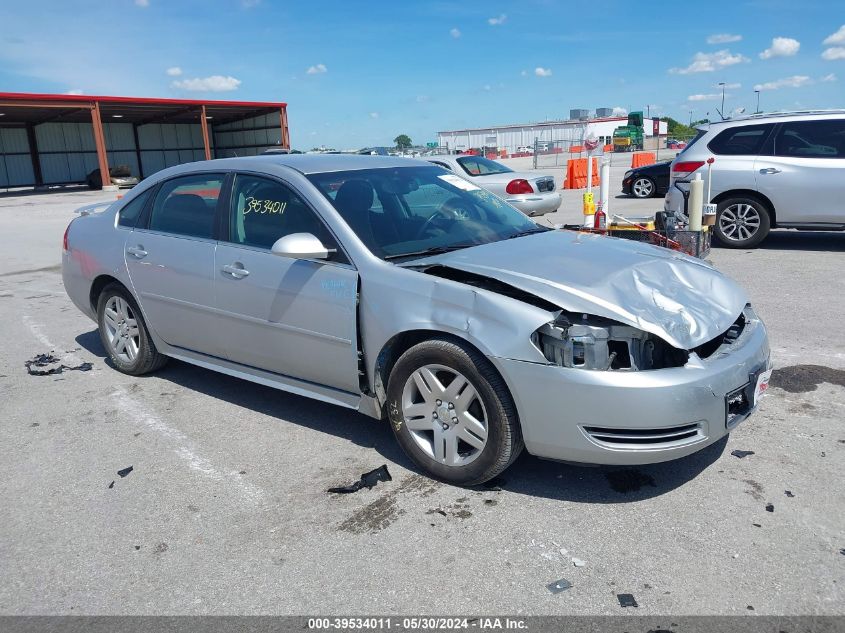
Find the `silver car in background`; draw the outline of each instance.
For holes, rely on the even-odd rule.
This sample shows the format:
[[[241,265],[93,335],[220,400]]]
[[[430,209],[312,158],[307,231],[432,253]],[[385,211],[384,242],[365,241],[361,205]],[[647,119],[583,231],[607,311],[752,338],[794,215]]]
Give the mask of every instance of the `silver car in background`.
[[[400,445],[418,466],[435,477],[461,485],[483,483],[508,467],[523,449],[543,458],[602,464],[652,463],[686,456],[722,438],[755,409],[770,370],[767,332],[738,285],[705,263],[665,249],[629,241],[539,227],[496,196],[436,165],[406,158],[336,155],[265,156],[191,163],[159,171],[106,210],[74,219],[64,234],[62,277],[72,303],[96,322],[109,359],[117,370],[136,376],[161,368],[169,357],[388,420]]]
[[[556,188],[553,176],[534,172],[517,172],[498,162],[476,155],[439,155],[424,158],[428,161],[449,170],[495,194],[529,216],[537,216],[555,212],[561,204],[561,196]]]
[[[665,210],[684,215],[684,191],[688,191],[689,183],[698,173],[707,180],[707,160],[713,158],[711,202],[717,204],[716,235],[723,245],[733,248],[749,248],[759,245],[772,228],[791,228],[803,230],[845,230],[845,110],[753,115],[711,123],[698,128],[698,135],[676,158],[671,166],[669,190],[665,198]]]

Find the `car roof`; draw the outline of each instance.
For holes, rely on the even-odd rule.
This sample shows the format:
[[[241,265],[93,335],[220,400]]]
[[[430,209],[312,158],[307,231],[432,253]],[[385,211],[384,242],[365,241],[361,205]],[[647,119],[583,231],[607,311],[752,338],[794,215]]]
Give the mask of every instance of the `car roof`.
[[[400,157],[342,154],[267,154],[248,157],[227,158],[181,164],[163,171],[169,175],[219,169],[228,170],[264,170],[269,167],[287,167],[306,175],[318,173],[372,169],[420,166],[430,166],[427,162],[417,159]]]
[[[714,126],[727,126],[739,124],[751,124],[766,123],[785,119],[804,120],[810,120],[832,116],[841,117],[845,116],[845,109],[829,109],[827,110],[815,110],[793,111],[764,113],[743,115],[735,118],[729,118],[719,121],[715,121],[697,126],[697,129],[704,130],[710,129]]]

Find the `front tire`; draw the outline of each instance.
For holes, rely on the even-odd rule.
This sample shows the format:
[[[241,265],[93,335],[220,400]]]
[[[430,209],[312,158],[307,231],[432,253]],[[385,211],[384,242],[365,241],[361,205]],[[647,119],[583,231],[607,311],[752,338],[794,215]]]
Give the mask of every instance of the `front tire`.
[[[515,406],[504,381],[486,357],[464,343],[445,339],[432,339],[415,345],[404,353],[395,364],[388,381],[388,416],[396,438],[403,450],[414,463],[437,479],[461,486],[476,485],[492,479],[503,471],[516,459],[524,446]]]
[[[641,199],[650,198],[655,194],[656,188],[654,181],[646,177],[639,177],[631,184],[631,191],[634,197]]]
[[[138,376],[157,370],[166,364],[168,358],[158,352],[150,336],[138,306],[131,294],[120,284],[112,284],[103,289],[98,300],[97,313],[100,337],[109,357],[116,368],[123,373]]]
[[[715,235],[723,246],[730,248],[753,248],[763,241],[770,231],[770,217],[766,208],[757,200],[750,198],[728,198],[718,203],[715,230]]]

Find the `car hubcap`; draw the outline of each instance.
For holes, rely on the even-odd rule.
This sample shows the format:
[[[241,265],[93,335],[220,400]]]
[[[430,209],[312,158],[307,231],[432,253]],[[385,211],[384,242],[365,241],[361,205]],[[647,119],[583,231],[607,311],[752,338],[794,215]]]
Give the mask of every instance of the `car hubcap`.
[[[640,179],[635,181],[633,187],[634,192],[637,197],[648,197],[652,194],[653,188],[651,181],[646,179]]]
[[[419,447],[430,457],[439,463],[450,466],[464,466],[476,460],[486,445],[488,434],[488,420],[486,411],[476,389],[466,377],[452,369],[441,365],[427,365],[414,371],[405,383],[402,398],[402,411],[405,424]]]
[[[729,240],[736,241],[742,241],[750,239],[759,229],[761,220],[759,213],[756,208],[749,204],[743,203],[732,205],[723,210],[718,220],[721,233]]]
[[[123,361],[131,363],[137,358],[140,344],[140,334],[136,318],[131,308],[126,300],[118,296],[113,296],[107,301],[104,312],[104,322],[108,340],[112,353]]]

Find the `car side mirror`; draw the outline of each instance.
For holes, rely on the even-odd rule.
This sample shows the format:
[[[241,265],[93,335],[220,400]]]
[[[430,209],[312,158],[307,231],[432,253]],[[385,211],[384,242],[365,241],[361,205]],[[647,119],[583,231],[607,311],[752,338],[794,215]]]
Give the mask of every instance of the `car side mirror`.
[[[279,238],[270,249],[273,254],[285,257],[297,259],[328,259],[329,255],[335,252],[335,249],[330,249],[323,245],[317,237],[310,233],[294,233]]]

